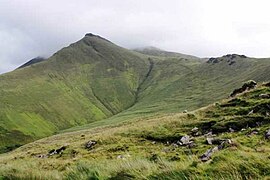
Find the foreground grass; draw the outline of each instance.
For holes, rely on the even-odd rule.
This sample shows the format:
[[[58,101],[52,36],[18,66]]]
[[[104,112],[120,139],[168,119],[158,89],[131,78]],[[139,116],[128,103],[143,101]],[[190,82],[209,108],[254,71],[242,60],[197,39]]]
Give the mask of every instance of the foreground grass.
[[[264,104],[270,103],[269,99],[264,99],[258,98],[258,95],[264,93],[270,93],[270,88],[265,86],[261,86],[256,89],[235,98],[226,100],[222,102],[185,114],[180,113],[146,119],[138,119],[129,123],[95,128],[81,131],[65,133],[57,135],[34,142],[21,147],[12,152],[0,155],[0,179],[97,179],[270,179],[270,147],[269,140],[264,138],[264,134],[270,127],[270,120],[263,108],[253,114],[249,114],[250,110],[260,107]],[[202,162],[199,158],[205,151],[214,146],[206,144],[206,137],[202,135],[211,130],[215,133],[215,138],[233,140],[231,145],[213,154],[210,160],[206,162]],[[186,146],[182,146],[176,147],[172,144],[175,140],[179,140],[183,135],[190,134],[193,127],[197,127],[204,133],[201,135],[194,137],[195,146],[190,148]],[[59,148],[65,145],[68,148],[61,154],[54,155],[47,158],[38,158],[37,156],[41,154],[46,154],[52,149]],[[85,149],[84,144],[90,140],[96,140],[98,144],[89,150]],[[236,132],[229,132],[228,127],[234,127]],[[252,130],[257,130],[257,134],[249,135]],[[252,125],[254,119],[261,124]]]

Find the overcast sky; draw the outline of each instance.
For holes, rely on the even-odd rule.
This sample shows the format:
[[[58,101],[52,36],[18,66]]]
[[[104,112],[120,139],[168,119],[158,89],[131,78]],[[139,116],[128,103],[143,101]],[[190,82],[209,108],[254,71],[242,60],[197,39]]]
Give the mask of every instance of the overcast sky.
[[[162,49],[173,51],[204,57],[219,56],[230,53],[237,53],[255,57],[270,57],[270,15],[269,11],[270,5],[270,0],[151,0],[0,0],[0,73],[10,71],[30,59],[37,56],[48,56],[65,46],[82,38],[88,32],[100,35],[123,47],[132,48],[146,46],[155,46]]]

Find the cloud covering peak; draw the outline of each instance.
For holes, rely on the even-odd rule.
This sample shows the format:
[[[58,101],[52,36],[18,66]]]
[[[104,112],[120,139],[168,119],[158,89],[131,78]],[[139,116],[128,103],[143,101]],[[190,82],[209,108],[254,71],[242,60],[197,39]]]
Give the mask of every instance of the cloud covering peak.
[[[86,32],[90,32],[100,35],[121,46],[132,48],[148,46],[154,46],[163,49],[202,57],[217,56],[230,53],[236,53],[259,57],[270,57],[270,15],[268,12],[270,2],[266,0],[255,1],[251,0],[240,0],[236,1],[230,0],[206,0],[202,1],[196,0],[170,0],[166,1],[158,0],[113,0],[109,1],[105,0],[79,0],[75,1],[59,0],[0,0],[1,4],[0,9],[0,73],[7,72],[15,68],[36,56],[48,56],[65,46],[82,38]]]

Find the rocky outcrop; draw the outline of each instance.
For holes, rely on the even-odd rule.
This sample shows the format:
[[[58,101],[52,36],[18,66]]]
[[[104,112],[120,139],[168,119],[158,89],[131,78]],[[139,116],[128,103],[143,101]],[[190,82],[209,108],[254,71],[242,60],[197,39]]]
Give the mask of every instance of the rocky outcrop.
[[[236,63],[236,59],[245,58],[246,58],[248,57],[244,55],[232,54],[228,54],[221,57],[217,58],[212,57],[208,59],[207,63],[211,64],[215,64],[220,62],[224,62],[223,61],[228,63],[230,65],[234,65],[232,64]]]
[[[242,87],[234,90],[230,95],[230,97],[232,97],[236,96],[236,95],[244,92],[248,90],[254,89],[257,85],[257,83],[255,81],[251,80],[249,81],[245,83],[244,83]]]

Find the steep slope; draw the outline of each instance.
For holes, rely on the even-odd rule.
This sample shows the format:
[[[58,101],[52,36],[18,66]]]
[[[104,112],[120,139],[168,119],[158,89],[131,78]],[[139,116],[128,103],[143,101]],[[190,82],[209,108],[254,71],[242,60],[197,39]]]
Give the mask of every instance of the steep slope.
[[[28,66],[0,76],[0,140],[0,146],[3,151],[41,137],[51,135],[57,131],[66,128],[91,122],[109,117],[131,106],[135,102],[137,88],[144,78],[148,71],[150,65],[147,59],[144,59],[130,51],[117,46],[110,42],[98,36],[91,34],[87,34],[83,39],[59,51],[46,61]]]
[[[141,179],[268,179],[270,175],[269,157],[270,149],[270,83],[260,85],[255,89],[245,92],[233,98],[227,99],[190,113],[178,113],[173,115],[156,118],[139,120],[135,122],[111,127],[106,127],[57,135],[23,146],[8,154],[0,156],[0,177],[12,179],[36,179],[40,177],[44,179]],[[53,153],[52,149],[65,149],[60,153]]]

